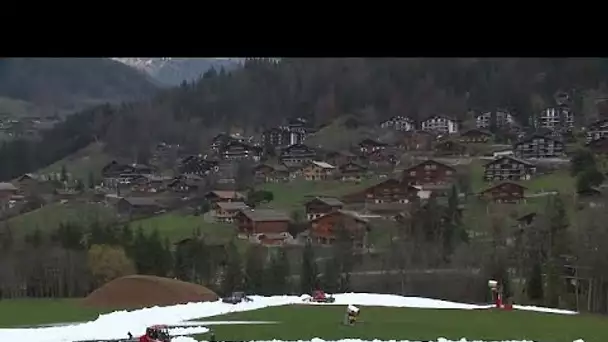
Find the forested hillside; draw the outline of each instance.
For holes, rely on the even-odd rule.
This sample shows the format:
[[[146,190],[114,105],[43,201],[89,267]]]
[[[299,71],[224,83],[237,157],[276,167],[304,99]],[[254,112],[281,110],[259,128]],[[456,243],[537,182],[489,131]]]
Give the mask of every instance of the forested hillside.
[[[104,58],[2,58],[0,62],[0,97],[10,98],[28,102],[44,109],[57,110],[79,109],[91,104],[97,104],[107,101],[122,100],[152,96],[157,87],[147,75],[116,61]]]
[[[464,120],[471,118],[474,112],[504,108],[512,111],[519,120],[525,122],[531,115],[554,103],[554,95],[558,92],[569,93],[578,122],[592,120],[601,113],[600,101],[607,95],[608,59],[598,58],[543,59],[537,58],[374,58],[290,58],[281,60],[253,59],[246,61],[244,67],[230,72],[209,70],[200,81],[164,91],[146,101],[101,110],[104,114],[100,116],[84,114],[57,127],[39,142],[13,142],[4,145],[0,151],[0,160],[5,161],[0,166],[0,178],[9,179],[22,173],[35,170],[84,146],[96,138],[105,140],[113,153],[129,153],[144,156],[151,145],[159,141],[182,143],[196,151],[209,137],[210,132],[237,126],[241,129],[251,131],[280,124],[285,118],[297,116],[308,118],[316,125],[325,124],[342,115],[353,114],[368,122],[375,122],[393,115],[405,115],[419,120],[435,114],[449,115]],[[97,80],[86,87],[63,81],[84,93],[94,93],[99,80],[111,79],[110,75],[95,76],[91,71],[82,80]],[[32,99],[36,93],[14,86],[11,95]],[[6,74],[15,75],[6,66],[19,61],[4,62],[0,79],[6,79]],[[79,60],[70,68],[83,69],[87,61]],[[0,86],[0,93],[10,91]],[[105,94],[115,93],[107,88]],[[10,76],[16,85],[16,76]],[[101,84],[114,84],[109,81]]]

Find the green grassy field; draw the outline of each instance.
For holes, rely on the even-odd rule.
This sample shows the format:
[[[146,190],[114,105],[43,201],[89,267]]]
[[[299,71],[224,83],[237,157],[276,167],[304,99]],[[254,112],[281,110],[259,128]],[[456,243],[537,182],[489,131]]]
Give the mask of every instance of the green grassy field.
[[[304,203],[313,196],[341,196],[361,190],[374,183],[379,182],[377,179],[369,179],[363,181],[359,184],[337,181],[309,181],[299,180],[284,184],[278,183],[266,183],[259,187],[260,190],[266,190],[272,192],[274,196],[274,200],[267,205],[270,207],[291,211],[292,210],[303,210]]]
[[[83,203],[72,201],[65,204],[57,203],[50,204],[38,209],[12,218],[6,221],[9,226],[16,232],[26,233],[33,231],[37,228],[47,232],[56,230],[61,223],[76,223],[83,226],[87,226],[95,221],[106,222],[115,218],[115,211],[113,207],[107,207],[100,204]]]
[[[234,325],[217,325],[211,326],[218,340],[308,340],[315,337],[331,340],[349,338],[392,340],[436,340],[441,337],[453,340],[460,340],[461,338],[498,341],[511,340],[530,340],[542,342],[571,342],[580,338],[587,342],[603,342],[608,340],[607,318],[594,315],[568,315],[550,314],[522,311],[464,310],[440,310],[411,308],[363,307],[357,325],[351,327],[342,325],[344,306],[324,306],[290,305],[292,306],[275,307],[198,319],[209,321],[241,320],[278,322],[276,324],[248,325],[239,325],[237,330]],[[102,311],[81,306],[76,299],[28,299],[24,300],[0,300],[0,328],[17,327],[67,322],[81,322],[96,319]],[[209,336],[201,335],[194,338],[203,339]]]
[[[131,227],[136,229],[140,227],[146,232],[150,232],[156,229],[162,237],[167,237],[174,242],[191,236],[198,231],[202,234],[208,237],[210,242],[216,242],[220,243],[225,242],[236,236],[236,225],[205,222],[203,216],[186,215],[175,212],[171,212],[165,214],[145,219],[133,221],[130,224]]]
[[[13,299],[9,300],[0,300],[0,327],[14,327],[57,323],[64,322],[81,322],[96,319],[100,313],[104,312],[97,309],[87,308],[82,306],[78,303],[78,299]]]
[[[63,165],[65,165],[67,171],[74,179],[80,179],[86,183],[88,180],[89,174],[91,171],[98,181],[101,176],[101,169],[113,159],[103,151],[104,146],[100,143],[94,143],[67,157],[37,172],[42,174],[51,173],[59,173]]]
[[[581,337],[586,342],[603,342],[608,340],[608,331],[605,327],[608,322],[605,318],[587,315],[574,316],[517,311],[459,310],[440,310],[405,308],[362,307],[360,322],[354,327],[341,325],[345,308],[341,306],[315,306],[293,305],[295,306],[276,307],[215,317],[208,320],[251,320],[280,322],[278,324],[256,325],[242,325],[237,329],[229,325],[212,326],[218,340],[307,340],[314,337],[326,339],[338,339],[351,338],[393,340],[436,340],[441,337],[453,340],[460,340],[461,338],[487,340],[530,340],[546,342],[571,342]]]

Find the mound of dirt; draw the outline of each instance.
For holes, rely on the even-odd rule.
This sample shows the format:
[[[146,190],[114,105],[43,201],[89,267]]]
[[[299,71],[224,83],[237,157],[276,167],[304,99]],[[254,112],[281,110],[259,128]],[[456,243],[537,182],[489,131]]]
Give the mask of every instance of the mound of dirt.
[[[133,309],[156,306],[163,306],[188,303],[190,302],[213,301],[218,299],[217,294],[203,286],[195,284],[172,279],[152,276],[135,275],[131,275],[112,280],[94,291],[82,301],[85,306],[100,308],[127,309]]]

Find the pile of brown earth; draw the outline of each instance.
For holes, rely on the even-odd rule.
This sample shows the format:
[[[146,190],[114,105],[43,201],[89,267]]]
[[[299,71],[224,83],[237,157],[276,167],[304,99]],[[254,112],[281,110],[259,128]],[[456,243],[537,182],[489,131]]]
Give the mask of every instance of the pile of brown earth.
[[[188,303],[191,302],[201,302],[218,300],[217,294],[203,286],[195,284],[172,279],[153,276],[131,275],[112,280],[94,291],[87,297],[83,300],[83,304],[90,307],[103,308],[128,309],[132,309],[157,306],[163,306]]]

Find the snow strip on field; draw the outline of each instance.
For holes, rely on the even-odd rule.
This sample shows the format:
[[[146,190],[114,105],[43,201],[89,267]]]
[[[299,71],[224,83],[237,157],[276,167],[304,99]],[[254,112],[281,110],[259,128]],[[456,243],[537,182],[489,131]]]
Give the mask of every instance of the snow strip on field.
[[[248,341],[251,342],[420,342],[422,341],[406,340],[391,340],[387,341],[379,340],[361,340],[355,339],[331,340],[325,340],[317,338],[314,338],[310,340],[286,341],[275,340],[261,341]],[[426,342],[435,342],[433,341],[442,342],[535,342],[530,340],[507,340],[495,341],[473,340],[461,339],[456,341],[443,338],[438,338],[437,340],[429,341],[423,341]],[[199,342],[194,339],[187,337],[179,337],[172,340],[172,342]],[[572,342],[584,342],[584,340],[580,339]]]
[[[309,296],[275,296],[271,297],[251,296],[253,301],[240,303],[235,305],[223,303],[221,301],[192,303],[165,307],[155,307],[132,311],[119,311],[99,316],[96,320],[84,323],[65,326],[34,328],[0,329],[0,341],[41,342],[70,342],[95,339],[111,339],[124,338],[130,331],[135,337],[143,334],[148,326],[156,324],[178,325],[186,321],[236,312],[255,310],[269,307],[303,303],[303,299]],[[485,309],[492,306],[458,303],[418,297],[405,297],[396,295],[347,293],[335,295],[336,300],[335,305],[348,305],[402,307],[446,309]],[[516,309],[566,314],[576,314],[576,312],[544,308],[516,306]],[[193,341],[180,338],[180,341]]]

